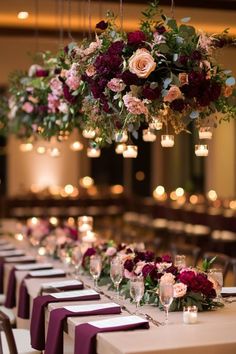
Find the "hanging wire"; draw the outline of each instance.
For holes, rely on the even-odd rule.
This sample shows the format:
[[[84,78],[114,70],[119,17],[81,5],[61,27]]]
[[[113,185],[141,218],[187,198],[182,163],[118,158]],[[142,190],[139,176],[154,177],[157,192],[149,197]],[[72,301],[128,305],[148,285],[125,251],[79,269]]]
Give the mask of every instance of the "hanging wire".
[[[35,0],[35,33],[34,31],[35,39],[35,48],[36,54],[39,50],[39,28],[38,24],[39,10],[39,4],[38,0]]]
[[[171,17],[174,18],[175,5],[174,0],[171,0],[171,10],[170,8],[171,13]]]
[[[64,2],[63,0],[58,0],[58,4],[59,12],[58,10],[59,20],[59,46],[62,47],[63,47],[64,32],[63,23],[63,12],[64,6],[63,8]]]
[[[120,0],[120,29],[122,33],[123,31],[123,19],[124,15],[123,8],[123,0]]]
[[[73,40],[73,37],[71,31],[72,26],[71,23],[71,0],[67,0],[68,4],[68,28],[67,30],[69,39]]]
[[[92,33],[91,28],[92,28],[91,23],[92,18],[91,17],[91,0],[88,0],[88,32],[90,40],[91,38],[91,31]]]

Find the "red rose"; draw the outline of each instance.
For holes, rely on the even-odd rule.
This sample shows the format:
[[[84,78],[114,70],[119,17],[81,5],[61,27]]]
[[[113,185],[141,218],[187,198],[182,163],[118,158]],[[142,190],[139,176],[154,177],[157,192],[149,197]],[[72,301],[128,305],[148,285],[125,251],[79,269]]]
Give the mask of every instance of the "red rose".
[[[142,31],[138,30],[133,32],[128,33],[127,37],[128,39],[128,45],[139,45],[143,43],[146,39],[145,35]]]

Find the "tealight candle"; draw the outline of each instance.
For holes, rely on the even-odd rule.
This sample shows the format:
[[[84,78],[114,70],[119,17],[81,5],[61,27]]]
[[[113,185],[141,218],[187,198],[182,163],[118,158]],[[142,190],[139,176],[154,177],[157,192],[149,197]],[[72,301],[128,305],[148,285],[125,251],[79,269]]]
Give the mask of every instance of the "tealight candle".
[[[151,129],[144,129],[143,132],[143,136],[142,134],[143,140],[143,141],[148,142],[154,142],[156,140],[156,136],[152,131]]]
[[[96,134],[95,130],[89,129],[85,129],[82,131],[82,135],[86,138],[88,139],[92,139],[94,138]]]
[[[195,145],[195,155],[198,156],[203,157],[208,156],[208,147],[207,145],[203,145],[199,144],[201,145]]]
[[[88,243],[92,243],[96,242],[96,235],[95,233],[91,231],[87,231],[87,233],[82,237],[82,241]]]
[[[91,148],[87,148],[87,156],[91,158],[96,158],[100,157],[101,153],[101,150],[99,148],[89,147]]]
[[[157,130],[161,130],[163,126],[163,124],[161,120],[159,119],[161,118],[153,117],[152,116],[152,120],[149,124],[149,127],[152,129]]]
[[[93,227],[93,217],[87,216],[81,216],[79,217],[78,218],[78,229],[80,232],[84,232],[91,231]]]
[[[199,139],[212,139],[212,134],[211,127],[200,127],[199,132]]]
[[[126,158],[136,158],[138,153],[138,149],[137,146],[131,145],[127,145],[126,149],[123,152],[123,157]]]
[[[123,143],[127,142],[128,138],[128,134],[127,131],[120,131],[122,132],[117,132],[115,135],[115,142],[122,143]]]
[[[116,149],[115,147],[115,152],[118,154],[123,154],[123,153],[126,148],[126,144],[120,143],[122,144],[117,144]]]
[[[172,135],[161,135],[161,146],[164,147],[173,147],[174,145],[174,136]]]
[[[196,306],[188,306],[183,308],[183,322],[186,324],[193,324],[197,323],[198,314],[198,310]]]

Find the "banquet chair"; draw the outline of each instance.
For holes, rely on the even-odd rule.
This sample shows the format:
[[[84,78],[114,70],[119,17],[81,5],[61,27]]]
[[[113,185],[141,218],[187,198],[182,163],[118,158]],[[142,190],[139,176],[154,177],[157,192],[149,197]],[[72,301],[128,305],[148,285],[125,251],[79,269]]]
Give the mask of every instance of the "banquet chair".
[[[12,329],[11,326],[10,321],[7,315],[0,311],[0,328],[1,332],[0,341],[0,354],[38,354],[42,352],[33,349],[30,345],[30,335],[28,330],[22,329]]]
[[[212,258],[217,257],[212,265],[212,268],[222,267],[223,277],[224,281],[225,279],[229,269],[230,263],[230,257],[222,253],[209,252],[205,252],[203,255],[203,259],[205,259],[209,262]]]

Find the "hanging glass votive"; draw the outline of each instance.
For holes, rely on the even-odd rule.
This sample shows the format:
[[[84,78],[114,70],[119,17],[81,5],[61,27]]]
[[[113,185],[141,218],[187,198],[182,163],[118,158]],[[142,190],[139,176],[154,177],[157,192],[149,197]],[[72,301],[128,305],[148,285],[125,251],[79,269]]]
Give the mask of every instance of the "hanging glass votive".
[[[96,158],[100,157],[101,153],[101,152],[100,148],[96,147],[88,147],[87,150],[87,156],[91,158]]]
[[[157,130],[161,130],[163,126],[163,124],[160,118],[156,117],[152,117],[152,119],[150,123],[149,122],[149,127],[152,129]]]
[[[208,155],[208,151],[209,153],[208,147],[207,145],[199,144],[197,145],[195,145],[195,155],[201,157],[209,156]]]
[[[127,145],[126,149],[123,152],[123,157],[126,158],[136,158],[138,154],[138,147],[134,145]]]
[[[53,147],[48,149],[48,153],[50,156],[55,158],[60,156],[60,151],[57,147]]]
[[[79,141],[74,141],[74,142],[70,144],[70,149],[73,151],[81,151],[83,148],[83,144]]]
[[[115,142],[122,143],[124,143],[128,141],[128,135],[127,131],[122,131],[115,133]]]
[[[168,135],[161,135],[161,146],[164,147],[173,147],[174,145],[174,135],[170,135],[166,134]]]
[[[152,142],[156,141],[156,136],[150,128],[146,129],[144,129],[143,132],[143,136],[142,134],[143,140],[143,141],[148,142]]]
[[[94,138],[96,134],[95,130],[91,129],[85,129],[82,131],[82,135],[86,138],[88,139],[92,139]]]
[[[211,127],[200,127],[199,130],[199,139],[212,139],[212,135],[213,135]]]
[[[126,148],[126,144],[122,143],[118,144],[117,143],[115,150],[116,153],[119,154],[123,154],[123,153]]]
[[[33,144],[30,142],[24,142],[26,143],[21,143],[19,147],[21,152],[29,152],[33,150]]]
[[[46,153],[46,147],[44,146],[38,146],[36,150],[37,153],[41,155],[42,155]]]

